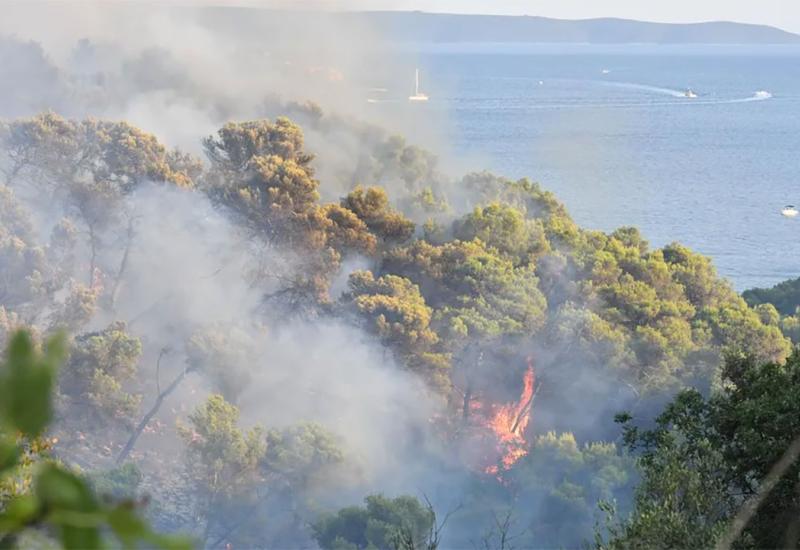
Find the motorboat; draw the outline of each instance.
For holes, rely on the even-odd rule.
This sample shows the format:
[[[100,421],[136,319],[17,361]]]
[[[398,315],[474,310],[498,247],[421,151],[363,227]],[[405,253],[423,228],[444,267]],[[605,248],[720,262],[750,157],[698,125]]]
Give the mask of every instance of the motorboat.
[[[783,216],[792,218],[798,216],[800,213],[796,207],[792,205],[787,205],[780,211]]]
[[[693,90],[689,89],[687,89],[684,94],[684,97],[691,99],[699,98],[698,97],[698,96]]]

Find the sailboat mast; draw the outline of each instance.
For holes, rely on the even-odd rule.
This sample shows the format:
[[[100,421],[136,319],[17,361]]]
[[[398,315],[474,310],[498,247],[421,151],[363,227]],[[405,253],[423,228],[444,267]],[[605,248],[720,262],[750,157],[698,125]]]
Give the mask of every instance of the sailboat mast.
[[[414,95],[409,96],[409,101],[413,101],[417,102],[422,101],[428,101],[428,96],[420,92],[419,77],[419,70],[417,67],[415,70],[415,86]]]

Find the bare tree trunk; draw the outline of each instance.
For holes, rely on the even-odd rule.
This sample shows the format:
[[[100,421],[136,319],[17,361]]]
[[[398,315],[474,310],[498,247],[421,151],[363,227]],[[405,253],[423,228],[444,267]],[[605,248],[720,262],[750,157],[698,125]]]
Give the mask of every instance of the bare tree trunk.
[[[472,384],[471,380],[468,380],[464,395],[462,409],[462,421],[466,424],[469,418],[470,412],[470,406],[472,398]]]
[[[244,513],[240,514],[239,519],[230,526],[210,544],[205,547],[212,549],[216,548],[221,544],[234,532],[242,526],[253,519],[251,516],[256,510],[270,495],[269,490],[264,494],[257,497],[255,502]]]
[[[205,514],[206,520],[204,530],[202,537],[202,548],[208,548],[208,540],[211,533],[215,517],[213,513],[214,504],[218,490],[216,488],[209,497],[208,503],[205,508],[206,512]]]
[[[532,409],[534,401],[541,388],[541,382],[536,384],[536,386],[532,394],[527,403],[524,404],[516,418],[515,418],[511,428],[512,433],[516,430],[523,417]]]
[[[96,235],[94,227],[94,224],[88,223],[90,251],[90,258],[89,275],[88,284],[89,288],[94,288],[94,278],[96,266],[97,250]]]
[[[123,256],[117,273],[113,285],[110,298],[110,308],[113,312],[117,300],[121,281],[127,266],[130,252],[133,242],[135,233],[134,228],[134,219],[130,218],[128,223],[127,232],[127,240]]]
[[[13,186],[14,182],[19,174],[19,173],[23,168],[26,164],[19,162],[15,162],[13,167],[9,171],[4,171],[5,177],[5,182],[9,187]]]
[[[466,379],[466,387],[463,400],[462,411],[462,420],[465,425],[469,418],[471,411],[470,407],[473,395],[473,380],[468,369],[465,375]],[[477,355],[474,368],[474,372],[480,372],[481,367],[483,360],[483,351],[479,351]]]
[[[185,377],[193,369],[185,369],[161,392],[159,376],[161,359],[168,353],[168,348],[163,348],[160,353],[157,362],[157,385],[158,395],[153,405],[145,415],[137,426],[126,444],[117,457],[115,462],[118,465],[125,461],[134,447],[138,439],[150,421],[158,412],[165,399],[178,387]]]

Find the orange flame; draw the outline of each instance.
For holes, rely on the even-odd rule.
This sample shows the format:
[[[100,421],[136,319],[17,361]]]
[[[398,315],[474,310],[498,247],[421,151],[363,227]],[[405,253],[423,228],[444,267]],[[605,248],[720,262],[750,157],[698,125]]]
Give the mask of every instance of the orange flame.
[[[525,439],[525,432],[531,420],[532,404],[534,396],[535,375],[532,358],[528,357],[528,367],[524,376],[524,384],[519,400],[502,406],[496,407],[487,424],[497,438],[497,447],[499,459],[496,463],[485,468],[485,474],[498,475],[501,469],[506,472],[520,459],[528,453],[528,443]]]

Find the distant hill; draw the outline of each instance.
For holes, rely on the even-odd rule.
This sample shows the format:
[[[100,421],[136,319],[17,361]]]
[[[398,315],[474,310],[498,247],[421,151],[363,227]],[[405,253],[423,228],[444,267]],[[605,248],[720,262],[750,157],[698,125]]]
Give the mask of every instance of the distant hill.
[[[724,22],[713,22],[690,24],[663,24],[610,18],[579,20],[564,20],[530,16],[511,16],[444,14],[417,12],[377,11],[337,14],[336,17],[360,19],[392,40],[419,42],[514,42],[545,43],[595,43],[608,44],[621,43],[708,44],[783,44],[800,43],[800,36],[769,26]]]

